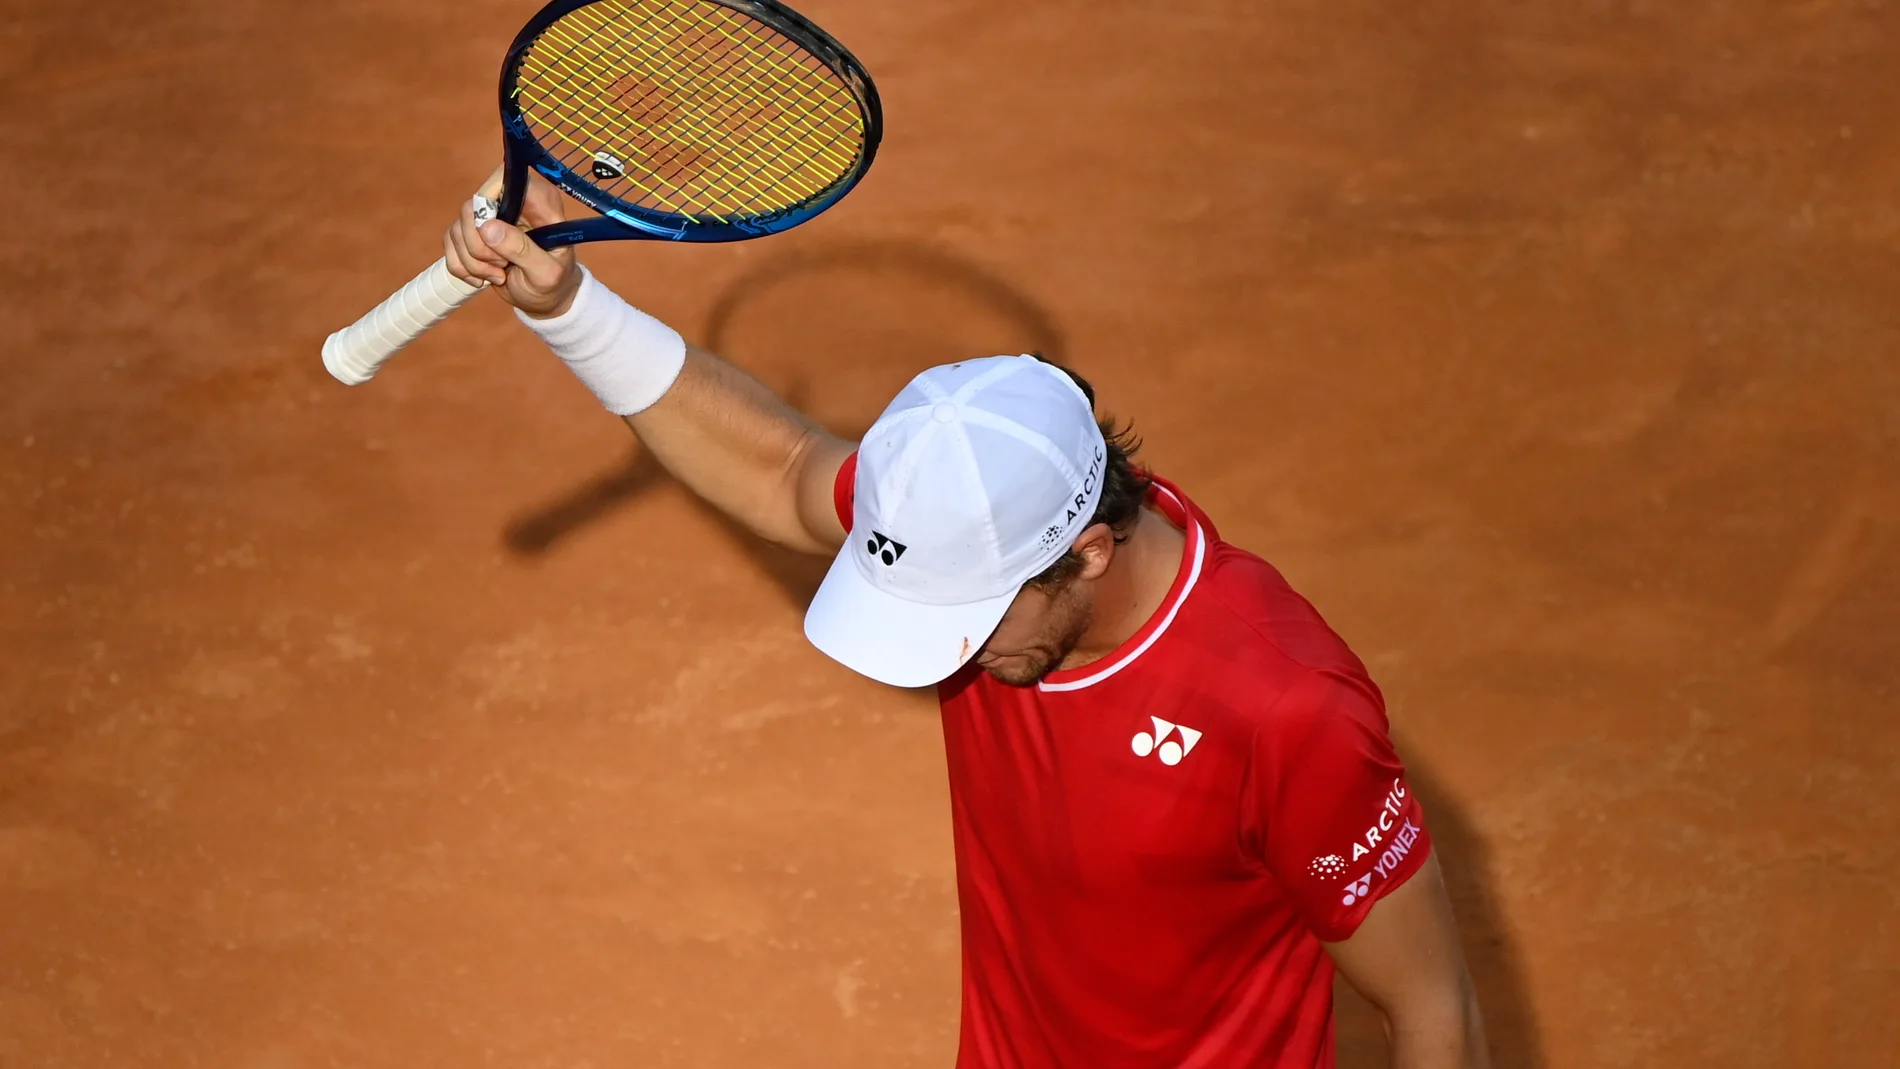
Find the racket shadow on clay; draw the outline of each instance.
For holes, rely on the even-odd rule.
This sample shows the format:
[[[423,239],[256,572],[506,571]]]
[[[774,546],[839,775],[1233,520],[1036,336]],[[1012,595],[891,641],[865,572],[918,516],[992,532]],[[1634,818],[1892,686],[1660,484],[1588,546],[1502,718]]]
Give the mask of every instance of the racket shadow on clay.
[[[694,340],[738,365],[835,434],[856,440],[910,378],[927,367],[964,358],[1034,351],[1060,362],[1067,354],[1062,332],[1041,304],[990,270],[931,246],[895,241],[855,241],[796,247],[744,273],[720,293]],[[568,535],[607,518],[670,476],[636,443],[627,460],[508,522],[501,537],[514,555],[533,558],[553,552]],[[703,506],[796,605],[809,601],[829,564],[825,558],[785,550],[759,539],[709,506]]]

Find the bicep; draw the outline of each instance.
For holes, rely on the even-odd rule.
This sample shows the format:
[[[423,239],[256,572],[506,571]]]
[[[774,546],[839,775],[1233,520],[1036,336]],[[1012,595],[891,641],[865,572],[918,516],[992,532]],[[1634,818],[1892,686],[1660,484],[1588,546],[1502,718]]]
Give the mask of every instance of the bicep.
[[[799,520],[806,534],[826,551],[834,551],[843,544],[848,533],[846,523],[841,517],[837,491],[838,481],[845,462],[856,448],[855,444],[814,429],[800,445],[793,469],[794,489]]]
[[[1414,1044],[1466,1048],[1444,1052],[1469,1058],[1475,1034],[1474,1001],[1453,914],[1436,856],[1431,856],[1410,879],[1380,898],[1353,934],[1343,941],[1324,944],[1340,973],[1363,996],[1383,1013],[1392,1029]]]

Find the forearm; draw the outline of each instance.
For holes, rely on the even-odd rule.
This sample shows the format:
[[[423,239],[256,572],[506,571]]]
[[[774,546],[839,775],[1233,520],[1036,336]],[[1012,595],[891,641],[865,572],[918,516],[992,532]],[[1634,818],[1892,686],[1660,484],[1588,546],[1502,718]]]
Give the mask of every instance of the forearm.
[[[808,531],[799,509],[800,475],[811,454],[833,443],[830,436],[744,371],[704,349],[688,345],[684,366],[671,388],[653,406],[624,418],[646,447],[671,474],[716,507],[765,538],[794,549],[819,552],[832,548]]]
[[[1395,1013],[1383,1011],[1391,1050],[1392,1069],[1490,1069],[1488,1049],[1478,1004],[1467,983],[1459,1005],[1448,1005],[1429,1010],[1412,1010]]]
[[[843,535],[828,510],[811,506],[812,484],[822,478],[813,463],[842,459],[845,448],[750,376],[711,353],[685,344],[676,331],[634,308],[596,280],[587,277],[562,313],[546,318],[522,317],[610,411],[622,416],[660,463],[686,486],[763,537],[799,550],[820,551],[833,547]]]

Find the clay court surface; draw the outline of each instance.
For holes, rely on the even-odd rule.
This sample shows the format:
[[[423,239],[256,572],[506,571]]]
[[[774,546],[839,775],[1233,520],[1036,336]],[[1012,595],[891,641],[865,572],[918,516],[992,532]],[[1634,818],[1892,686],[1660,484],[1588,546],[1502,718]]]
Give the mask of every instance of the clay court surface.
[[[1312,598],[1373,668],[1441,845],[1501,1066],[1890,1066],[1900,1039],[1900,161],[1900,14],[1884,3],[906,2],[808,0],[800,7],[860,54],[883,90],[889,137],[861,190],[808,228],[741,247],[594,246],[583,255],[613,285],[843,429],[860,430],[913,371],[957,357],[1039,348],[1079,367],[1148,438],[1147,457]],[[495,67],[531,2],[14,2],[0,19],[0,187],[7,195],[0,379],[0,1067],[949,1067],[956,1046],[958,943],[943,759],[934,698],[858,680],[805,645],[797,621],[822,567],[749,541],[644,462],[630,437],[489,297],[353,391],[325,377],[319,343],[437,255],[439,229],[495,160]],[[1376,1022],[1348,999],[1339,1026],[1343,1066],[1382,1065]]]

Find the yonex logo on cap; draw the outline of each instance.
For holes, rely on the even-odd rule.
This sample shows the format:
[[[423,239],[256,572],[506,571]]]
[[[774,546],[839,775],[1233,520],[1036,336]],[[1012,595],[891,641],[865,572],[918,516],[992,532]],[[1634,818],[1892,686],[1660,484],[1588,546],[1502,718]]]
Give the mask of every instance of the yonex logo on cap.
[[[891,539],[881,533],[872,530],[872,537],[866,543],[866,551],[887,566],[892,566],[900,559],[908,547]]]
[[[1062,369],[1024,355],[960,361],[922,371],[900,391],[860,440],[851,477],[849,537],[806,615],[806,633],[821,650],[866,675],[901,687],[939,682],[961,667],[994,629],[1023,585],[1061,557],[1098,507],[1109,452],[1084,390]],[[1187,755],[1188,735],[1152,740],[1158,764]]]

